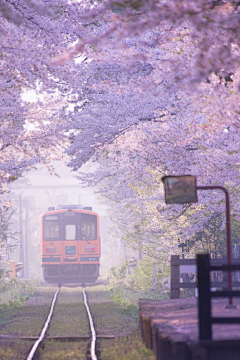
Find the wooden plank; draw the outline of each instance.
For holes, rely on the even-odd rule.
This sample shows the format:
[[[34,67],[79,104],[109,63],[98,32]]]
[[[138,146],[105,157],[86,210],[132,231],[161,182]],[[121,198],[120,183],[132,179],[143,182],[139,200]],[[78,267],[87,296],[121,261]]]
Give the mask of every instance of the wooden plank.
[[[215,324],[240,324],[240,317],[212,317],[211,322]]]
[[[175,266],[186,265],[196,265],[196,259],[180,259],[178,255],[172,255],[171,258],[171,264]]]
[[[163,324],[160,325],[156,323],[154,326],[155,330],[156,344],[154,348],[156,355],[156,359],[161,360],[185,360],[190,359],[190,350],[188,344],[188,338],[187,336],[177,332],[170,327]]]
[[[220,265],[227,265],[227,259],[225,256],[224,258],[210,259],[210,264],[211,266]],[[231,259],[231,264],[236,265],[240,264],[240,259],[233,259],[235,258]]]
[[[209,254],[198,254],[197,257],[198,279],[198,295],[199,299],[198,303],[199,325],[199,335],[200,339],[211,340],[212,336],[211,319],[211,301],[210,292],[209,263]]]
[[[197,284],[196,282],[194,283],[188,283],[184,282],[186,283],[181,283],[175,284],[177,283],[171,284],[171,289],[179,289],[184,288],[182,289],[189,288],[197,288]]]
[[[179,260],[179,256],[177,255],[172,255],[171,258],[171,280],[170,297],[172,299],[178,299],[180,296],[180,291],[178,287],[177,289],[173,287],[174,284],[178,284],[179,282],[179,266],[174,264]]]
[[[45,340],[50,340],[67,341],[71,341],[80,340],[87,341],[90,339],[90,335],[73,335],[71,336],[47,336],[46,335]],[[39,336],[21,336],[9,334],[0,334],[0,339],[9,340],[18,340],[16,339],[35,341],[39,339]],[[117,337],[121,337],[128,336],[132,333],[121,333],[123,334],[107,335],[97,335],[96,337],[99,339],[113,339]]]
[[[211,292],[210,295],[212,297],[240,297],[240,291],[234,290],[230,291],[228,290],[225,290],[221,291]]]
[[[224,282],[210,282],[210,286],[216,288],[227,288],[228,286],[228,282],[226,281],[222,281]],[[232,282],[232,286],[238,288],[236,287],[240,287],[240,282]]]
[[[192,259],[182,259],[177,255],[172,255],[171,258],[171,263],[174,265],[195,265],[197,264],[197,260],[196,258]],[[220,265],[227,264],[227,260],[226,257],[222,257],[224,258],[220,258],[210,259],[210,264],[213,265]],[[233,264],[239,264],[240,266],[240,259],[232,259],[231,262]]]
[[[151,338],[150,323],[148,317],[142,316],[143,332],[143,339],[145,344],[147,348],[151,348]]]
[[[157,311],[152,312],[152,311],[148,312],[140,313],[140,320],[141,332],[143,340],[147,348],[153,349],[153,341],[152,322],[154,320],[158,320],[160,316],[159,312]]]
[[[227,270],[235,271],[240,270],[240,264],[234,264],[228,265],[224,264],[222,265],[211,265],[210,267],[210,271],[229,271]]]
[[[175,284],[177,283],[175,283],[170,286],[174,289],[179,289],[184,288],[182,289],[189,288],[197,288],[197,282],[190,283],[184,282],[182,283]],[[226,288],[228,287],[228,283],[226,282],[210,282],[210,287],[213,288]],[[234,287],[240,287],[240,282],[233,282],[232,285]],[[236,292],[235,290],[234,294]]]
[[[196,258],[192,259],[180,259],[180,257],[176,255],[172,255],[171,258],[171,264],[175,266],[176,265],[180,266],[181,265],[196,265],[197,263],[197,262]],[[224,264],[227,265],[227,260],[225,256],[224,258],[222,258],[210,259],[210,262],[211,266],[224,265]],[[232,259],[231,262],[231,264],[235,265],[239,264],[240,266],[240,259]]]
[[[240,347],[240,343],[239,339],[227,340],[221,339],[223,340],[217,340],[211,341],[207,340],[203,340],[199,343],[203,346],[207,348],[216,347],[226,347],[230,348],[235,347]],[[226,360],[228,360],[227,358]]]

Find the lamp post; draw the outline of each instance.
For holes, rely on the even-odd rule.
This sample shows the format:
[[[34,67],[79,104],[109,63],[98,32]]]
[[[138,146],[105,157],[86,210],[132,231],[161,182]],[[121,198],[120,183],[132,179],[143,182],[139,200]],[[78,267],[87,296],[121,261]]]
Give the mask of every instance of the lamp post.
[[[216,185],[210,186],[197,186],[195,177],[191,175],[186,175],[182,176],[163,176],[162,180],[164,184],[165,192],[165,200],[167,204],[179,203],[181,204],[194,202],[198,202],[197,195],[197,190],[220,190],[225,193],[226,213],[226,227],[227,249],[227,264],[231,266],[231,235],[230,212],[230,203],[229,192],[225,187]],[[232,280],[231,271],[228,271],[228,290],[231,291],[232,289]],[[229,307],[232,307],[232,299],[233,298],[229,297]]]
[[[229,193],[227,189],[225,187],[221,186],[198,186],[197,185],[196,190],[216,190],[214,189],[222,190],[225,194],[226,215],[226,229],[227,249],[227,261],[228,265],[231,265],[232,254],[231,251],[231,232],[230,213],[230,202]],[[228,290],[232,290],[232,280],[231,271],[228,271]],[[229,297],[229,304],[231,307],[232,303],[232,299],[233,298]]]

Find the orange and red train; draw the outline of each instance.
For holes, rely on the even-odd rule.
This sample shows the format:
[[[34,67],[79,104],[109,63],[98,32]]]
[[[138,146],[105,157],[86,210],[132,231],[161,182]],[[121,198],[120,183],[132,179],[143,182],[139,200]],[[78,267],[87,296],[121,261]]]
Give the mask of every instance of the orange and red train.
[[[85,207],[81,205],[57,205],[59,206],[48,208],[47,212],[43,213],[41,219],[41,250],[43,273],[43,277],[47,283],[92,283],[96,281],[99,275],[99,271],[101,251],[101,245],[99,231],[99,217],[97,213],[93,212],[91,207]]]

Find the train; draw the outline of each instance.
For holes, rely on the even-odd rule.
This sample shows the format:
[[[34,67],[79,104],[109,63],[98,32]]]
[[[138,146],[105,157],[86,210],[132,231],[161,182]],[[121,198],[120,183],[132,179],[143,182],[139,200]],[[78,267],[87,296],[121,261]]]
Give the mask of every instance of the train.
[[[99,276],[99,272],[101,252],[101,241],[99,233],[99,215],[92,211],[92,207],[86,207],[82,205],[56,205],[58,206],[48,208],[48,211],[44,212],[41,217],[41,256],[43,272],[43,278],[47,283],[56,284],[72,283],[76,284],[95,283]]]

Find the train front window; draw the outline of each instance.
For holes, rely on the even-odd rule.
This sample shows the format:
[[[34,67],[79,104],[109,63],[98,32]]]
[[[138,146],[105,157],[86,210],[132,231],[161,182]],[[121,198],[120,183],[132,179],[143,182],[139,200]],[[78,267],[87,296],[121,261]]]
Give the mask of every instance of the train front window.
[[[68,224],[66,225],[65,226],[65,239],[68,240],[76,240],[76,225],[74,224]]]
[[[46,216],[44,217],[43,230],[43,234],[44,240],[59,240],[59,225],[58,216],[54,215],[50,215],[52,216]]]
[[[80,224],[81,234],[81,240],[96,240],[97,238],[97,218],[95,215],[85,214],[81,214],[81,220]]]

